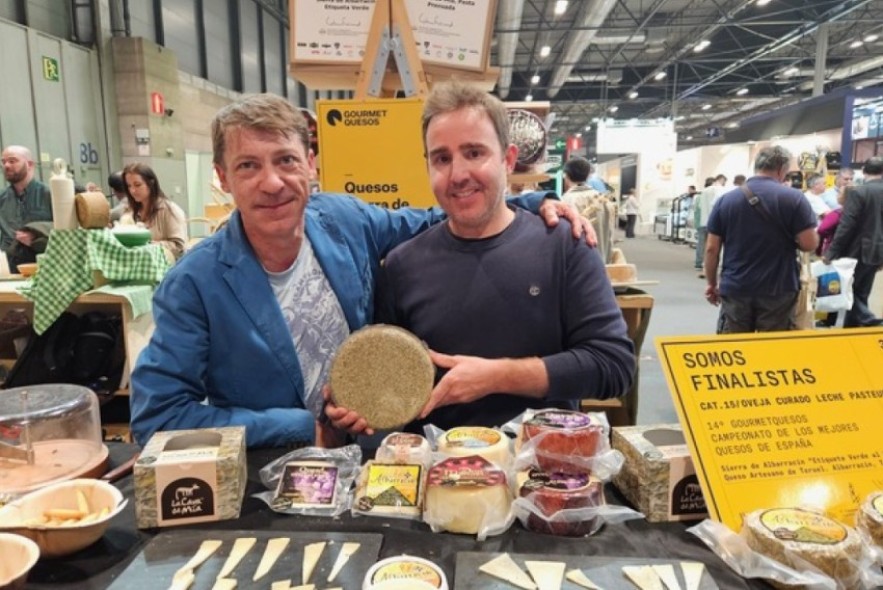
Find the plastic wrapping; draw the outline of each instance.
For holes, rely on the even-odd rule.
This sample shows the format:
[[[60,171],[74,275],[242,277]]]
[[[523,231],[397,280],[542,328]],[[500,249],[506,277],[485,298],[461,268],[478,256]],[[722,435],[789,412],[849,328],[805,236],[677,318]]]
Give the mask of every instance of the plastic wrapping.
[[[266,503],[277,513],[325,516],[336,516],[350,509],[352,498],[350,490],[353,482],[359,473],[362,456],[361,449],[355,444],[336,449],[326,449],[315,447],[302,448],[289,453],[265,465],[258,473],[262,482],[270,491],[262,492],[254,495]]]
[[[425,425],[424,431],[428,440],[435,451],[433,455],[433,464],[446,457],[464,457],[474,455],[478,455],[502,469],[507,471],[511,468],[512,460],[512,442],[505,432],[491,428],[475,426],[456,427],[446,431],[432,425]]]
[[[480,542],[490,536],[498,535],[508,530],[515,518],[511,510],[512,496],[505,471],[478,455],[463,457],[448,457],[437,463],[428,471],[423,519],[434,532],[445,531],[466,534],[474,534]]]
[[[381,442],[374,457],[378,462],[404,464],[421,464],[428,468],[432,463],[432,450],[428,440],[424,437],[418,434],[395,432],[386,436]]]
[[[555,409],[527,410],[520,416],[503,426],[503,431],[516,433],[514,469],[520,471],[529,469],[535,466],[546,472],[556,472],[589,473],[603,482],[609,481],[619,472],[624,462],[623,455],[609,445],[610,426],[604,413],[586,413]]]
[[[594,534],[606,523],[616,523],[631,519],[642,518],[642,514],[626,507],[608,505],[604,499],[603,482],[587,474],[548,473],[534,469],[518,474],[516,496],[512,506],[513,514],[526,529],[536,532],[562,536],[586,536]]]
[[[869,494],[856,513],[856,528],[863,541],[869,549],[871,556],[878,565],[883,566],[883,490]]]
[[[806,545],[824,551],[833,556],[836,564],[837,576],[825,570],[787,547],[802,534],[812,535],[812,531],[799,530],[795,531],[784,527],[775,531],[776,535],[787,539],[766,554],[753,548],[745,526],[739,535],[720,523],[710,520],[706,520],[687,530],[699,538],[735,572],[745,578],[761,578],[779,588],[818,590],[852,590],[878,588],[883,584],[883,576],[874,565],[866,547],[858,541],[851,545],[855,550],[850,549],[843,551],[833,547],[830,541],[821,537],[806,541]],[[746,515],[745,522],[757,521],[763,513],[770,511],[760,510]],[[849,535],[856,537],[857,533],[848,527],[837,524]],[[813,513],[818,517],[830,521],[822,515]]]

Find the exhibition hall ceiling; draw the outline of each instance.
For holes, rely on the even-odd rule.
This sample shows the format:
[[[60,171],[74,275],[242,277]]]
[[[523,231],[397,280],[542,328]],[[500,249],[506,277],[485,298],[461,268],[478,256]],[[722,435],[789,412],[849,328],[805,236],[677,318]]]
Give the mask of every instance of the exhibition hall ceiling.
[[[709,130],[734,128],[747,118],[782,107],[843,86],[859,88],[883,84],[883,0],[569,0],[499,0],[490,62],[502,70],[496,93],[506,101],[550,101],[552,106],[552,136],[559,137],[583,133],[591,154],[594,119],[607,116],[618,119],[671,117],[675,119],[679,145],[704,144]]]

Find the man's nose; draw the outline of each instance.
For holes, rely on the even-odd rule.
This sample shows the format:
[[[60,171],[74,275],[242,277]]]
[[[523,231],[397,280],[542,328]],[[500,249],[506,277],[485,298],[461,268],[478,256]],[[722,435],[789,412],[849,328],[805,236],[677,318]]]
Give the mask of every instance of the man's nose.
[[[458,156],[454,156],[451,163],[451,179],[456,182],[464,180],[468,178],[470,169],[469,161],[465,158]]]
[[[264,168],[260,182],[260,187],[262,191],[270,193],[277,192],[283,185],[281,177],[275,168],[270,166]]]

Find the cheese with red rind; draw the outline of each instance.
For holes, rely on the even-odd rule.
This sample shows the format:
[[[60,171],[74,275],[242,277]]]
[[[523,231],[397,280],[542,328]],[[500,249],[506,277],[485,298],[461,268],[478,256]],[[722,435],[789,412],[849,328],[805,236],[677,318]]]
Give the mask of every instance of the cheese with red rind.
[[[601,443],[606,433],[604,424],[592,415],[574,411],[551,409],[538,411],[522,424],[522,446],[532,445],[535,456],[535,461],[542,471],[553,472],[583,471],[590,470],[591,460],[601,449]]]
[[[518,495],[532,504],[539,513],[531,512],[524,523],[525,527],[532,531],[562,536],[583,536],[594,533],[600,526],[599,516],[580,514],[565,514],[560,511],[601,507],[605,504],[602,482],[587,473],[567,473],[557,472],[547,473],[537,470],[517,474]]]

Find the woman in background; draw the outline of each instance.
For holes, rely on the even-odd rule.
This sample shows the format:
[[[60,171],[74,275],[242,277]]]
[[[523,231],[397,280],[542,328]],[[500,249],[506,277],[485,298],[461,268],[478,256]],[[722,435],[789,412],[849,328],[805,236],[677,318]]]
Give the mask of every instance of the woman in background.
[[[161,245],[173,262],[182,256],[188,237],[186,217],[182,209],[165,195],[161,189],[155,172],[148,166],[140,163],[133,163],[126,166],[122,173],[128,200],[128,209],[127,213],[131,213],[133,220],[141,223],[150,230],[153,242]]]

